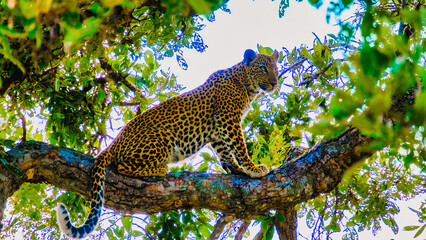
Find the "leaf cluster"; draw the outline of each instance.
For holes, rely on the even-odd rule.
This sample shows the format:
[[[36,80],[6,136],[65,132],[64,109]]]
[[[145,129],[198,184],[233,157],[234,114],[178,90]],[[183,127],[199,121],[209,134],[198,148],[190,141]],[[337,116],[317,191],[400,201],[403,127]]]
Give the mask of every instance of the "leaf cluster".
[[[113,111],[122,111],[127,121],[134,115],[128,111],[128,106],[136,106],[139,112],[146,108],[151,102],[162,101],[181,88],[175,84],[175,77],[169,73],[160,73],[158,59],[179,54],[178,60],[184,62],[180,48],[194,48],[198,51],[204,51],[206,46],[197,31],[201,30],[203,25],[195,13],[204,13],[219,8],[219,1],[194,2],[186,1],[181,4],[171,1],[148,1],[143,3],[130,1],[106,1],[91,3],[83,1],[66,2],[58,1],[41,1],[36,3],[32,1],[3,1],[0,5],[0,77],[0,95],[4,102],[0,108],[0,140],[25,141],[31,139],[42,141],[47,140],[56,145],[66,146],[94,153],[100,150],[100,142],[107,138],[108,121]],[[40,126],[32,119],[43,119],[45,126]]]
[[[412,211],[417,215],[419,219],[419,223],[424,224],[422,225],[418,225],[408,226],[404,227],[404,231],[413,231],[417,230],[414,236],[414,238],[416,238],[421,235],[424,231],[426,227],[426,202],[423,202],[420,207],[420,210],[418,210],[411,208],[409,209]]]
[[[298,131],[306,132],[308,143],[320,139],[329,139],[337,136],[349,126],[359,128],[363,133],[376,139],[367,149],[379,152],[364,163],[351,169],[338,188],[334,191],[306,203],[299,214],[306,217],[307,225],[313,230],[312,239],[321,238],[335,232],[343,232],[344,239],[358,239],[357,231],[372,230],[375,235],[383,224],[390,227],[396,235],[400,228],[394,217],[399,211],[397,204],[399,200],[406,200],[424,192],[425,145],[426,141],[425,129],[426,119],[423,96],[425,92],[425,69],[426,51],[424,37],[425,9],[420,1],[405,1],[404,7],[402,3],[381,1],[375,4],[367,1],[361,3],[364,7],[360,21],[354,21],[351,30],[354,34],[359,26],[362,41],[353,41],[354,46],[360,43],[359,47],[348,47],[347,39],[340,36],[330,35],[331,41],[329,47],[332,53],[330,62],[318,57],[327,54],[327,50],[318,51],[328,45],[315,40],[323,46],[310,49],[296,49],[292,51],[295,57],[299,53],[310,61],[288,59],[287,67],[300,66],[292,71],[288,71],[299,85],[289,96],[301,92],[305,95],[315,96],[307,104],[320,103],[308,108],[301,104],[302,111],[311,111],[311,116],[315,116],[315,121],[308,119],[308,124],[294,127]],[[316,77],[318,73],[332,73],[323,80],[317,78],[313,81],[303,80],[304,72],[312,66],[318,66],[312,76]],[[414,90],[416,99],[405,99],[400,106],[393,103]],[[341,60],[335,59],[337,49],[344,50]],[[331,67],[324,72],[321,70],[331,62],[337,67],[334,71]],[[310,86],[306,90],[303,85]],[[307,62],[309,67],[303,67]],[[338,76],[334,81],[332,76]]]

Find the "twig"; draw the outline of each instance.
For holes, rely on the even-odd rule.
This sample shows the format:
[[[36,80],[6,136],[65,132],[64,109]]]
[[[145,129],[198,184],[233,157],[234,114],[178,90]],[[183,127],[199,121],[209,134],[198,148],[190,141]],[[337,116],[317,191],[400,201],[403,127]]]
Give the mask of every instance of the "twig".
[[[265,232],[265,230],[261,227],[259,231],[256,235],[254,239],[252,240],[262,240],[264,236]]]
[[[137,106],[141,103],[139,102],[122,102],[117,104],[119,106]]]
[[[306,60],[307,60],[307,59],[303,57],[302,59],[291,66],[283,70],[280,74],[277,79],[281,78],[283,74],[284,74],[296,67],[301,64]]]
[[[235,237],[235,240],[241,240],[247,230],[248,227],[250,223],[250,221],[246,220],[244,220],[244,221],[241,225]]]
[[[142,98],[146,99],[145,96],[143,96],[139,90],[133,83],[129,82],[126,78],[121,75],[115,70],[114,70],[112,66],[108,61],[107,59],[103,57],[99,57],[98,59],[99,59],[101,66],[102,69],[108,74],[107,79],[110,78],[115,82],[117,83],[121,82],[122,83],[131,90],[137,95]]]
[[[301,86],[307,84],[308,84],[313,81],[313,80],[318,78],[326,72],[335,62],[336,61],[333,61],[330,63],[325,67],[319,71],[315,74],[308,77],[307,80],[299,84],[299,86]]]
[[[21,119],[22,123],[22,127],[23,131],[21,140],[22,142],[26,142],[27,140],[27,136],[26,121],[24,114],[22,114],[19,110],[19,116]]]
[[[313,31],[312,33],[322,46],[322,43],[320,39],[317,34],[316,35]]]
[[[233,217],[229,215],[222,215],[217,222],[214,227],[215,228],[214,230],[208,239],[211,240],[217,239],[222,232],[224,228],[228,223],[232,221]]]

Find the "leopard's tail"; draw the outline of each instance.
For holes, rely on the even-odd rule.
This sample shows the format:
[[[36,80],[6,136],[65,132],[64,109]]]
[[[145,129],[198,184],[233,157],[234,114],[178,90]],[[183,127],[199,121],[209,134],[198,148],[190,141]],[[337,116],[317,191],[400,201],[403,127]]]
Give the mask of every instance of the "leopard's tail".
[[[69,213],[64,205],[58,202],[57,213],[57,218],[58,224],[62,232],[72,239],[82,239],[87,237],[95,228],[99,222],[102,210],[103,200],[103,191],[105,179],[105,173],[106,167],[111,163],[111,158],[108,152],[104,151],[96,157],[93,169],[92,170],[92,177],[91,202],[91,207],[90,212],[84,224],[79,227],[75,227],[71,222],[69,215]]]

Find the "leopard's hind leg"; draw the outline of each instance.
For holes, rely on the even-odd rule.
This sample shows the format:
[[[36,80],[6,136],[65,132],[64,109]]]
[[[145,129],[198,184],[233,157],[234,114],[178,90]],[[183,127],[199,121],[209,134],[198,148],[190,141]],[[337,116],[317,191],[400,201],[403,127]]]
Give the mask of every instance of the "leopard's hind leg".
[[[167,139],[163,137],[150,136],[146,141],[142,141],[132,147],[126,150],[124,155],[120,156],[121,162],[120,160],[117,167],[120,174],[134,177],[146,177],[159,176],[161,177],[167,174],[169,170],[166,164],[168,159],[171,152]]]

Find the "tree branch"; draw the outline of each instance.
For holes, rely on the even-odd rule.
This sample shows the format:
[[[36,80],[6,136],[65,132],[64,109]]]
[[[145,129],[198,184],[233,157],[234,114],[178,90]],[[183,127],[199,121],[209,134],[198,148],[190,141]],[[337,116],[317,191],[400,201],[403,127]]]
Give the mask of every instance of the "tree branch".
[[[235,240],[241,240],[243,237],[250,223],[250,221],[246,220],[244,220],[239,229],[235,237]]]
[[[139,91],[138,90],[136,86],[128,81],[125,77],[121,76],[112,66],[108,61],[108,59],[106,58],[101,57],[97,59],[100,61],[101,68],[108,74],[108,77],[118,84],[119,83],[121,82],[122,83],[131,90],[135,92],[135,93]]]
[[[253,239],[254,240],[262,240],[265,234],[265,230],[261,227],[259,231],[255,236]]]
[[[170,173],[163,178],[151,179],[138,179],[126,177],[116,173],[113,168],[107,171],[105,187],[105,206],[118,212],[127,213],[146,213],[150,214],[158,212],[182,209],[203,208],[221,212],[242,219],[249,219],[273,209],[280,209],[292,206],[334,189],[340,181],[344,171],[351,165],[368,157],[371,153],[363,151],[363,146],[367,145],[372,140],[362,135],[355,129],[350,129],[339,137],[328,141],[322,142],[302,156],[289,161],[281,167],[272,171],[263,178],[255,179],[236,175],[210,174],[199,172],[190,173],[186,172]],[[16,184],[9,187],[8,197],[12,195],[23,182],[42,183],[48,183],[60,188],[77,193],[88,199],[90,190],[90,174],[93,163],[93,157],[65,148],[56,147],[41,142],[29,141],[19,145],[8,153],[13,159],[12,164],[23,172],[24,177],[20,179],[15,179]],[[2,165],[0,173],[4,175],[6,169]]]
[[[297,211],[295,207],[287,208],[279,211],[285,216],[285,221],[283,222],[276,220],[274,222],[275,227],[280,239],[281,240],[296,240],[297,238]]]
[[[220,235],[227,224],[233,220],[233,217],[228,215],[222,215],[217,222],[214,227],[214,230],[208,239],[211,240],[217,239]]]
[[[9,66],[6,65],[2,68],[8,68],[10,73],[13,73],[8,76],[2,76],[0,87],[0,98],[3,98],[6,93],[12,88],[17,85],[21,84],[26,78],[27,77],[25,73],[20,70],[16,65],[13,65],[13,63],[5,61],[7,62],[4,64],[9,64]]]
[[[303,63],[303,62],[307,60],[307,58],[303,57],[299,60],[299,61],[295,63],[291,66],[284,69],[283,69],[277,78],[278,79],[282,77],[282,75],[283,75],[289,71]]]
[[[299,83],[299,86],[307,85],[313,81],[314,80],[318,78],[326,72],[335,62],[336,61],[333,61],[331,62],[322,69],[316,73],[307,77],[307,80],[306,80],[301,83]]]

